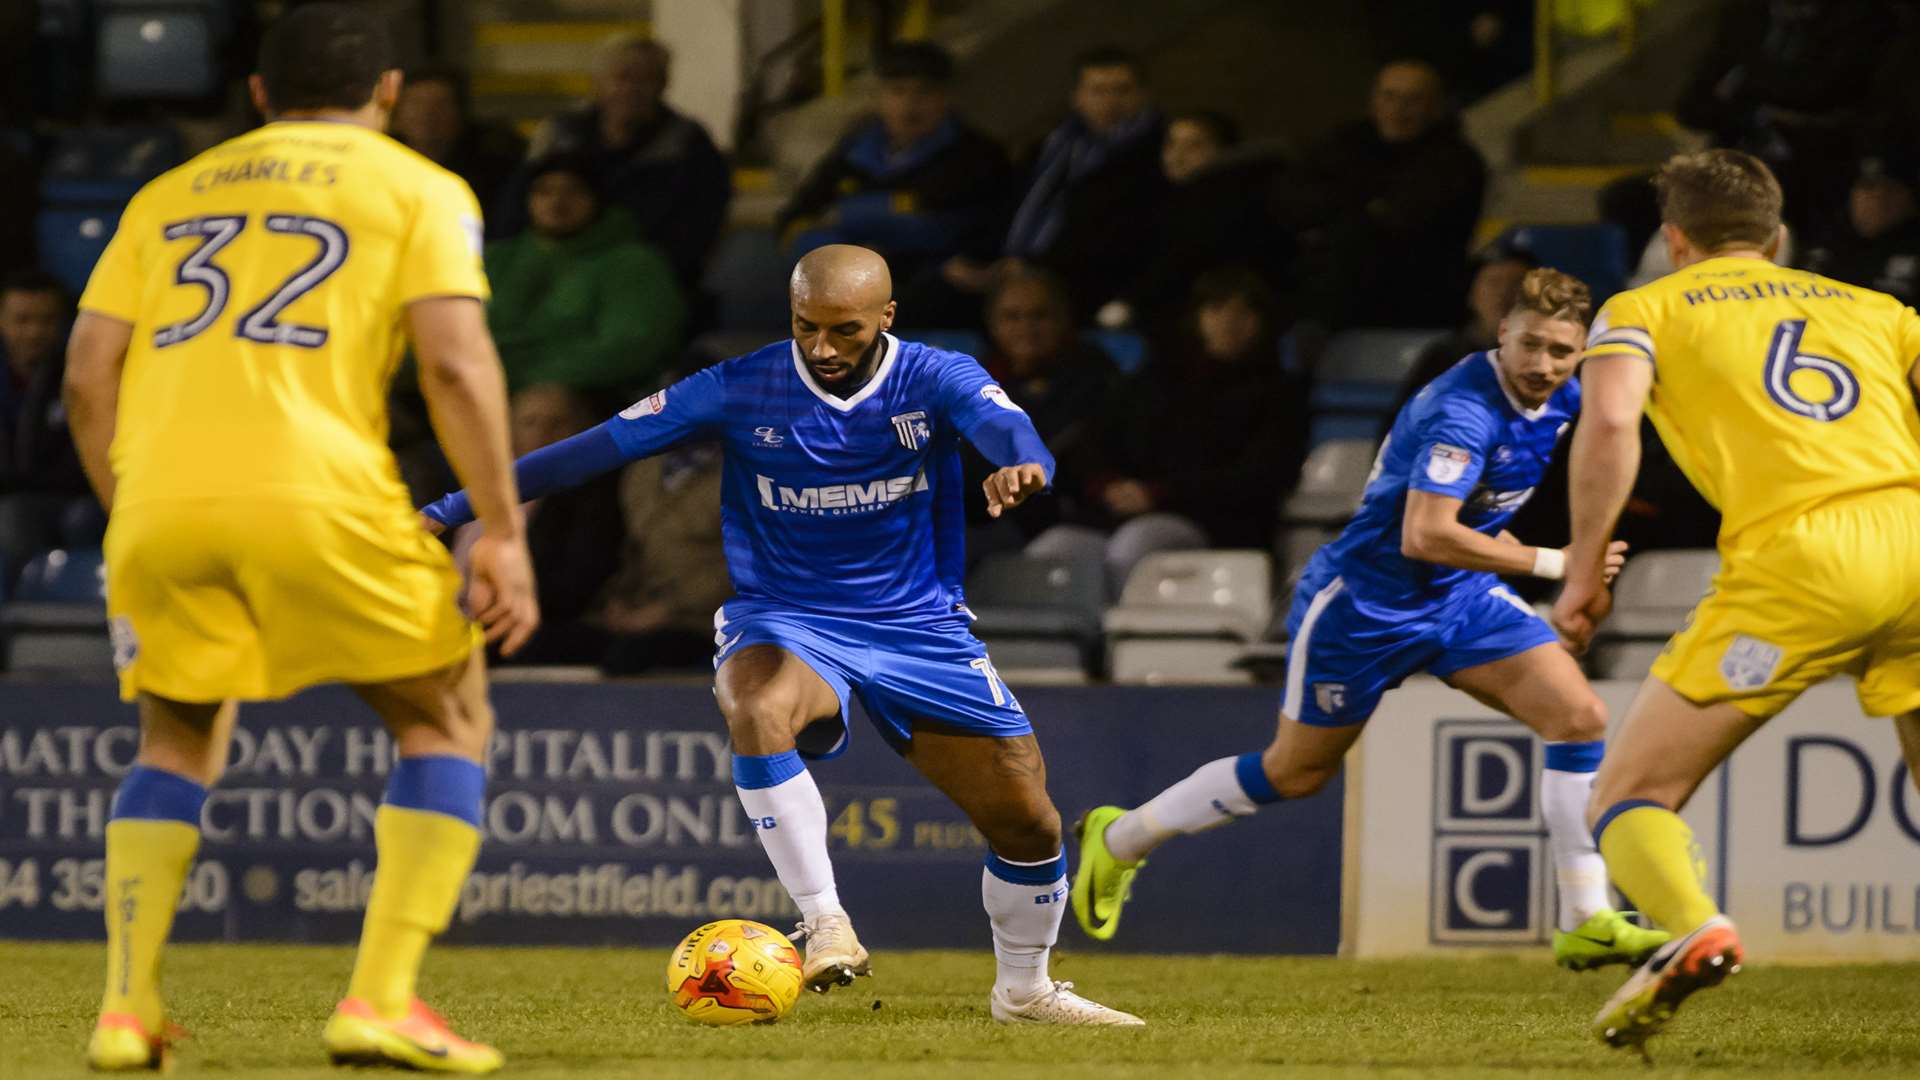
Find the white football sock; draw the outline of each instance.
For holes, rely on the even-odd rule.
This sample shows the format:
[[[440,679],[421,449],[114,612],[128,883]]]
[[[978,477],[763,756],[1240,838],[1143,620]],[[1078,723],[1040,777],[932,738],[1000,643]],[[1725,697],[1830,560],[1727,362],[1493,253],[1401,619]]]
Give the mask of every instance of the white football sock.
[[[1562,931],[1574,931],[1594,913],[1611,908],[1605,864],[1595,845],[1586,823],[1586,809],[1596,772],[1592,770],[1576,771],[1548,768],[1541,773],[1541,807],[1554,860],[1558,893],[1558,928]],[[1557,747],[1585,744],[1548,744],[1550,762]]]
[[[1104,836],[1108,851],[1123,862],[1136,862],[1171,837],[1204,831],[1255,813],[1262,804],[1279,800],[1262,770],[1258,752],[1210,761],[1145,803],[1111,822]]]
[[[1064,856],[1037,863],[1014,863],[989,852],[982,876],[982,902],[990,917],[997,968],[995,990],[1014,1002],[1027,1002],[1049,986],[1048,957],[1057,939],[1068,896]]]
[[[734,772],[738,796],[780,880],[807,922],[824,913],[844,913],[835,885],[828,844],[828,817],[819,789],[794,753],[764,757],[735,757]],[[756,783],[785,775],[771,786],[742,786],[741,780]]]

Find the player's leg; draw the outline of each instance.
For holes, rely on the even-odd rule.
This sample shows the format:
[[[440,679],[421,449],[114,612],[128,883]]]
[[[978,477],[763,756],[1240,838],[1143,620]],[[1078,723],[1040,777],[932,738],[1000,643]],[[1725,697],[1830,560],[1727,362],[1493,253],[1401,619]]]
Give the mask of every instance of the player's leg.
[[[1656,675],[1645,682],[1601,768],[1589,808],[1593,832],[1613,880],[1645,913],[1674,934],[1609,1000],[1594,1021],[1594,1032],[1613,1046],[1640,1046],[1670,1018],[1680,1002],[1696,990],[1716,984],[1739,969],[1743,956],[1736,929],[1719,911],[1703,884],[1704,871],[1691,832],[1678,813],[1705,777],[1765,721],[1726,701],[1702,706],[1689,701]]]
[[[375,821],[377,867],[347,995],[330,1020],[322,1039],[335,1062],[396,1063],[427,1070],[480,1073],[499,1069],[504,1059],[495,1049],[461,1039],[416,996],[419,968],[431,938],[445,929],[478,853],[485,781],[484,760],[495,722],[487,697],[484,657],[477,649],[464,661],[428,674],[384,683],[355,685],[354,690],[382,717],[400,752]]]
[[[232,703],[192,704],[172,701],[144,693],[139,698],[141,741],[136,762],[116,790],[106,831],[106,881],[107,979],[98,1022],[89,1047],[89,1063],[100,1069],[153,1068],[164,1052],[165,1012],[158,985],[159,962],[200,837],[201,813],[209,790],[222,773],[237,710]]]
[[[1604,748],[1606,710],[1570,655],[1557,643],[1541,643],[1515,654],[1448,673],[1447,682],[1525,723],[1547,743],[1540,783],[1540,804],[1554,861],[1559,901],[1553,947],[1556,962],[1575,971],[1616,963],[1640,964],[1668,939],[1668,933],[1641,928],[1610,906],[1606,868],[1588,828],[1586,812]],[[1486,624],[1501,615],[1497,610],[1476,621],[1486,631],[1480,641],[1500,637],[1500,630]]]
[[[733,745],[733,772],[737,794],[778,876],[800,910],[806,949],[805,973],[809,987],[820,992],[869,972],[869,956],[857,939],[838,896],[829,850],[828,818],[823,799],[797,748],[798,735],[813,723],[843,715],[841,694],[816,670],[792,651],[773,644],[752,644],[734,651],[716,672],[716,696]]]
[[[1139,1018],[1091,1002],[1050,979],[1048,965],[1068,896],[1060,817],[1046,790],[1046,766],[1037,742],[1031,732],[1003,737],[952,733],[916,723],[906,759],[960,808],[986,839],[990,848],[982,875],[982,899],[990,920],[997,966],[991,1011],[999,1021],[1092,1025],[1139,1025]]]
[[[1371,620],[1354,609],[1337,579],[1329,582],[1302,581],[1288,621],[1290,636],[1288,679],[1274,739],[1265,751],[1252,751],[1211,761],[1138,807],[1101,806],[1088,811],[1075,826],[1081,849],[1072,905],[1083,930],[1099,941],[1113,938],[1134,877],[1149,852],[1174,836],[1204,831],[1256,812],[1262,804],[1316,793],[1332,776],[1386,689],[1422,665],[1431,649],[1425,631]]]

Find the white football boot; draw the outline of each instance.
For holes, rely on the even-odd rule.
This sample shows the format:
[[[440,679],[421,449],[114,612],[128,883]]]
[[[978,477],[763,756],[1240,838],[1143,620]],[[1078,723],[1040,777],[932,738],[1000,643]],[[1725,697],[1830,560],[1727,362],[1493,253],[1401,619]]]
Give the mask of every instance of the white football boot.
[[[860,943],[845,913],[828,913],[800,923],[797,928],[798,934],[804,937],[805,953],[802,976],[808,989],[822,993],[833,987],[850,985],[856,977],[871,975],[870,954]]]
[[[997,987],[991,994],[991,1014],[996,1022],[1007,1023],[1088,1026],[1145,1026],[1145,1021],[1138,1017],[1094,1002],[1072,992],[1073,983],[1065,981],[1053,981],[1043,990],[1025,1001],[1016,1002],[1003,995]]]

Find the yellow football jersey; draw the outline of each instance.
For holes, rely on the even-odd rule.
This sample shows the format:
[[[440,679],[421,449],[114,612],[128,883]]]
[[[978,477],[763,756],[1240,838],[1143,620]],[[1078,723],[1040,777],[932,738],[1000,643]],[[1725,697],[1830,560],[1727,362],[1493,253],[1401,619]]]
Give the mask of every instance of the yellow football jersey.
[[[1756,545],[1784,520],[1842,496],[1887,488],[1920,488],[1920,417],[1908,376],[1920,353],[1920,315],[1886,294],[1750,258],[1712,258],[1610,299],[1593,322],[1587,357],[1637,356],[1654,364],[1654,380],[1647,412],[1684,475],[1723,516],[1720,545],[1727,552]]]
[[[122,379],[111,461],[118,485],[116,510],[148,500],[212,496],[291,499],[349,509],[406,507],[407,496],[388,448],[387,387],[404,348],[404,305],[431,296],[487,297],[478,202],[464,181],[379,132],[343,122],[274,122],[215,147],[149,183],[129,204],[81,299],[80,307],[134,324]]]

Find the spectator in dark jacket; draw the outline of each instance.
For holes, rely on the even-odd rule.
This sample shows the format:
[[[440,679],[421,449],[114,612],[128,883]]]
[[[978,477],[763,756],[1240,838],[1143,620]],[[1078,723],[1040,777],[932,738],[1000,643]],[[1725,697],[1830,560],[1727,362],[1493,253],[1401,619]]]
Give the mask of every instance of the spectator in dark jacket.
[[[506,125],[478,120],[471,115],[465,76],[452,68],[424,67],[408,72],[390,123],[391,134],[408,146],[467,181],[477,197],[491,229],[500,213],[500,199],[525,155],[526,141]]]
[[[34,553],[51,547],[96,546],[104,530],[105,519],[89,487],[74,450],[61,397],[65,332],[72,313],[70,303],[59,281],[39,271],[17,271],[0,283],[0,583],[10,579]]]
[[[1178,114],[1169,121],[1161,153],[1162,169],[1170,185],[1154,214],[1152,257],[1144,261],[1119,298],[1099,310],[1098,322],[1109,327],[1139,325],[1156,332],[1183,313],[1192,283],[1209,270],[1232,263],[1254,266],[1273,284],[1283,279],[1290,261],[1292,240],[1277,228],[1268,209],[1267,194],[1281,163],[1272,155],[1239,155],[1239,130],[1230,118],[1212,110],[1201,110]]]
[[[999,540],[1017,536],[1021,543],[1063,516],[1074,516],[1061,502],[1076,502],[1080,484],[1069,463],[1082,456],[1105,396],[1119,373],[1107,353],[1079,338],[1075,332],[1070,299],[1063,281],[1046,270],[1027,269],[1006,276],[991,290],[986,307],[989,347],[980,361],[1029,417],[1061,466],[1052,481],[1053,496],[1028,504],[1033,513],[988,519],[984,500],[967,500],[969,525],[999,533]],[[994,467],[969,446],[967,453],[967,491],[976,491]],[[969,554],[984,553],[996,538],[983,535],[977,545],[970,536]]]
[[[724,222],[731,197],[731,177],[727,163],[701,124],[665,105],[663,98],[669,77],[670,55],[664,45],[624,34],[605,43],[595,56],[595,99],[547,119],[536,132],[529,154],[536,160],[552,152],[583,152],[595,165],[600,186],[612,204],[622,206],[631,214],[643,239],[666,252],[685,291],[695,289]]]
[[[619,474],[612,471],[580,486],[538,498],[524,506],[528,544],[539,589],[541,627],[524,648],[509,660],[495,659],[495,663],[597,663],[600,655],[594,633],[581,627],[601,590],[618,567],[623,533],[618,494]],[[519,390],[511,400],[511,436],[514,455],[519,457],[585,430],[596,420],[585,398],[563,386],[541,385]],[[476,524],[467,524],[455,532],[452,545],[456,561],[466,572],[466,556],[478,535]],[[579,643],[583,636],[593,643],[582,649]]]
[[[1797,260],[1802,268],[1851,283],[1890,293],[1910,306],[1920,300],[1920,208],[1916,204],[1916,187],[1920,185],[1920,162],[1910,150],[1890,148],[1862,158],[1849,195],[1846,221],[1811,239]]]
[[[980,325],[980,300],[997,276],[1015,262],[1039,265],[1058,273],[1068,284],[1079,316],[1086,317],[1117,295],[1150,253],[1152,212],[1166,189],[1159,160],[1163,123],[1149,96],[1143,61],[1130,53],[1102,48],[1082,55],[1076,62],[1071,115],[1044,139],[1020,172],[1026,179],[1015,201],[1007,231],[996,249],[953,256],[932,276],[924,275],[901,305],[901,315],[916,325]]]
[[[1281,500],[1296,481],[1306,453],[1308,394],[1281,371],[1275,298],[1260,276],[1246,267],[1227,267],[1209,273],[1194,285],[1191,321],[1182,340],[1150,361],[1146,369],[1112,394],[1099,422],[1099,434],[1076,467],[1083,479],[1090,528],[1061,525],[1038,537],[1027,550],[1037,555],[1069,554],[1097,536],[1113,587],[1119,587],[1134,564],[1151,551],[1205,546],[1271,548]]]
[[[1297,270],[1307,311],[1332,326],[1444,326],[1452,322],[1464,283],[1467,247],[1481,210],[1488,172],[1482,157],[1465,139],[1449,109],[1439,73],[1422,61],[1395,61],[1379,71],[1372,93],[1369,118],[1336,130],[1279,179],[1273,207],[1282,225],[1296,231],[1299,250]]]
[[[878,60],[879,88],[877,115],[863,119],[814,166],[776,219],[781,232],[804,227],[793,243],[794,258],[827,243],[844,243],[870,247],[885,256],[897,280],[908,280],[926,265],[993,241],[991,234],[1008,193],[1012,170],[1002,146],[954,114],[948,92],[954,61],[944,49],[929,43],[906,43],[891,47]]]

